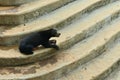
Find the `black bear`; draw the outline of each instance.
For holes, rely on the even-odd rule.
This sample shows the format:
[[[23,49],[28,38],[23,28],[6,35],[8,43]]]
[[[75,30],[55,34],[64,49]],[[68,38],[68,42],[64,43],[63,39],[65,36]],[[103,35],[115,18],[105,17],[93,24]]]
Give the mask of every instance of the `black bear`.
[[[49,29],[47,30],[38,32],[34,33],[33,33],[30,35],[24,38],[20,41],[19,49],[21,53],[26,54],[26,55],[33,54],[33,52],[34,48],[39,46],[40,45],[41,45],[46,48],[56,48],[54,49],[59,50],[59,48],[56,44],[56,40],[48,40],[52,37],[59,37],[60,36],[60,32],[59,34],[56,29]]]

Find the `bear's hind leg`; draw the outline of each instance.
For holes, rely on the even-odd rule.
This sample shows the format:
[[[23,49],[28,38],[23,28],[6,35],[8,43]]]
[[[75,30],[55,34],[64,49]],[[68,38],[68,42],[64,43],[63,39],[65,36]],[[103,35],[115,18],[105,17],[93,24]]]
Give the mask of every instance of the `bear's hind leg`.
[[[27,45],[23,53],[23,54],[28,55],[33,54],[33,48],[35,48],[31,45]]]

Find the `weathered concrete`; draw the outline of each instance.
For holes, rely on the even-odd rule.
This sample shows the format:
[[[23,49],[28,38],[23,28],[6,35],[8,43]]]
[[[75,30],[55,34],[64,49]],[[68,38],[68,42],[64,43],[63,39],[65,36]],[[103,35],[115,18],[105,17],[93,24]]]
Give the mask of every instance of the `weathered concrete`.
[[[118,68],[117,66],[116,69],[108,76],[106,76],[108,77],[102,80],[120,80],[120,68],[120,63],[117,64],[119,64]]]
[[[5,30],[2,33],[1,31],[0,40],[0,44],[3,45],[10,45],[14,44],[19,43],[19,41],[22,37],[31,33],[34,32],[47,29],[50,28],[57,27],[55,28],[60,28],[64,27],[64,25],[68,24],[77,19],[87,12],[88,12],[95,9],[96,8],[97,8],[102,5],[103,5],[104,1],[105,0],[80,0],[76,1],[61,8],[49,14],[44,16],[39,19],[36,20],[36,21],[29,23],[24,26],[25,25],[22,25],[15,27]],[[116,4],[109,8],[104,8],[106,9],[110,9],[106,11],[112,11],[107,15],[112,14],[113,14],[113,17],[118,15],[119,11],[119,7],[117,7],[119,3]],[[115,8],[115,10],[111,10],[111,8]],[[109,2],[109,0],[108,0],[108,4]],[[73,11],[74,9],[74,13]],[[115,16],[114,14],[115,12]],[[105,16],[107,16],[106,14]],[[97,18],[96,19],[97,21]]]
[[[93,78],[97,80],[102,76],[105,76],[101,74],[103,74],[107,75],[110,71],[111,73],[111,66],[113,70],[117,64],[115,64],[119,61],[120,53],[118,52],[120,48],[120,46],[119,44],[116,46],[111,50],[110,51],[108,50],[110,46],[114,44],[115,41],[119,39],[120,35],[120,19],[117,20],[114,21],[116,22],[111,23],[111,26],[109,25],[106,26],[97,33],[91,37],[75,45],[67,50],[60,52],[57,53],[57,55],[46,60],[42,61],[32,64],[15,67],[11,67],[1,68],[0,71],[0,79],[12,79],[16,80],[23,79],[28,80],[26,79],[35,80],[48,80],[48,79],[52,80],[56,79],[62,75],[63,75],[69,72],[79,66],[89,61],[99,55],[105,52],[102,57],[99,57],[94,60],[88,63],[91,63],[86,66],[81,69],[83,70],[79,69],[81,78],[81,80],[89,80]],[[72,76],[69,78],[66,79],[68,80],[74,80]],[[80,74],[74,73],[73,76],[76,75],[78,76]],[[64,80],[64,77],[60,79],[63,80]],[[96,45],[93,45],[93,41],[94,43]],[[79,78],[76,78],[76,80],[78,79],[79,80]],[[79,71],[77,70],[76,70],[77,72]],[[91,74],[88,73],[91,72]],[[84,73],[84,75],[81,74]],[[85,75],[88,74],[90,75]],[[99,66],[100,65],[102,66]],[[101,79],[102,80],[102,77]]]
[[[0,0],[0,5],[7,6],[11,6],[16,5],[14,6],[20,5],[24,3],[31,2],[32,1],[36,1],[34,0]]]
[[[14,9],[1,11],[0,14],[0,24],[5,25],[5,24],[8,25],[16,25],[25,23],[35,19],[44,14],[48,14],[47,13],[52,11],[72,1],[75,1],[73,0],[36,0],[38,1],[31,2],[18,6],[17,5]]]
[[[81,66],[77,69],[72,72],[71,72],[67,75],[66,75],[63,77],[57,80],[104,80],[105,77],[118,67],[118,63],[120,62],[120,52],[119,54],[120,47],[120,43],[118,44],[112,49],[108,51],[107,51],[100,56],[87,63],[82,66]],[[118,79],[114,77],[113,79],[109,78],[108,80],[119,80],[120,78]]]
[[[57,44],[59,45],[61,49],[69,48],[69,47],[73,45],[79,41],[84,39],[90,36],[100,29],[101,28],[102,28],[105,23],[109,23],[111,20],[115,20],[113,19],[119,16],[118,12],[119,13],[120,12],[119,9],[118,5],[116,5],[120,3],[118,2],[114,2],[116,3],[113,3],[93,12],[89,15],[85,17],[84,18],[79,20],[72,24],[67,26],[59,31],[61,33],[65,33],[61,35],[60,38],[56,39],[58,42]],[[34,52],[36,53],[33,55],[28,56],[22,55],[19,52],[17,48],[19,47],[15,46],[7,47],[2,47],[1,45],[1,51],[0,53],[2,53],[0,59],[1,65],[18,65],[28,63],[34,62],[50,56],[53,54],[54,54],[55,50],[53,49],[41,49],[41,48]],[[115,10],[111,10],[112,7]],[[107,12],[109,11],[109,13],[105,13]],[[6,62],[8,63],[5,63]]]
[[[5,67],[0,67],[0,80],[59,80],[73,80],[102,80],[109,74],[118,67],[120,60],[120,52],[119,54],[120,46],[120,10],[120,0],[75,0],[77,1],[71,0],[49,0],[49,2],[41,2],[41,8],[47,10],[42,13],[43,15],[47,11],[51,11],[59,7],[60,8],[50,13],[43,16],[41,16],[41,14],[38,15],[32,16],[34,14],[33,7],[29,8],[27,8],[29,4],[33,5],[34,3],[34,8],[35,12],[40,10],[36,9],[40,9],[39,0],[31,2],[30,2],[25,4],[18,7],[14,6],[8,7],[9,6],[0,7],[0,14],[2,14],[6,11],[5,16],[8,17],[10,12],[12,13],[10,14],[17,13],[15,9],[18,8],[18,12],[22,10],[25,14],[26,18],[25,16],[23,20],[27,20],[36,19],[35,21],[31,21],[31,22],[24,25],[14,26],[0,26],[0,66],[7,66]],[[58,38],[55,38],[61,50],[57,52],[53,49],[46,49],[42,47],[39,47],[39,48],[35,50],[33,55],[22,55],[18,50],[18,44],[17,44],[22,37],[34,32],[41,30],[44,30],[50,28],[54,28],[55,26],[62,35]],[[33,17],[38,17],[39,15],[39,20]],[[69,2],[71,2],[70,4],[64,5],[65,4]],[[49,6],[54,8],[48,8]],[[6,13],[8,13],[8,16],[6,16]],[[20,13],[20,15],[24,15],[24,14]],[[12,22],[12,18],[10,18],[11,22]],[[7,46],[7,45],[11,45],[12,46]],[[14,10],[14,12],[10,11]],[[16,20],[18,19],[13,18]],[[54,3],[59,3],[57,4]],[[62,7],[59,6],[64,6]],[[28,14],[30,13],[31,15]],[[20,64],[25,64],[23,65]],[[43,7],[44,4],[44,8]]]

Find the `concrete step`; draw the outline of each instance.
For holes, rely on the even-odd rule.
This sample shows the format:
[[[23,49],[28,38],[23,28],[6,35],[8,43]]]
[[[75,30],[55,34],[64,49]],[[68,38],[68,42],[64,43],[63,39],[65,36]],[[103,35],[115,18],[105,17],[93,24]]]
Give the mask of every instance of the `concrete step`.
[[[117,63],[120,63],[120,51],[119,53],[120,49],[120,39],[119,41],[115,46],[110,49],[109,49],[101,55],[100,56],[96,58],[81,66],[75,70],[66,75],[65,75],[61,78],[57,80],[105,80],[103,79],[120,65]],[[119,79],[115,78],[112,77],[112,79],[110,78],[107,80],[119,80],[120,78],[119,76]]]
[[[65,6],[59,9],[58,9],[47,15],[43,16],[36,20],[32,22],[25,25],[15,26],[17,27],[11,27],[7,29],[3,27],[6,27],[4,26],[0,28],[3,28],[0,35],[0,44],[3,45],[10,45],[14,44],[19,43],[19,40],[23,37],[33,32],[34,32],[47,29],[50,28],[57,27],[55,28],[60,28],[65,27],[63,26],[72,22],[73,21],[74,23],[74,20],[79,19],[77,18],[83,15],[81,14],[85,14],[85,13],[95,9],[97,6],[97,8],[101,5],[105,4],[105,1],[109,2],[109,0],[104,0],[106,1],[102,0],[78,0]],[[114,16],[118,15],[118,14],[120,10],[120,8],[117,6],[120,6],[119,1],[118,2],[108,5],[110,7],[104,7],[103,10],[103,14],[100,12],[101,13],[96,13],[99,15],[100,14],[102,17],[103,18],[108,16],[111,15],[114,17]],[[111,12],[109,14],[107,11]],[[94,19],[97,20],[97,17]],[[105,11],[108,13],[105,13],[104,11]],[[102,11],[102,9],[100,10],[101,11]],[[74,9],[74,13],[73,11]],[[114,10],[111,10],[112,9]],[[100,19],[101,21],[101,18]]]
[[[0,0],[0,5],[5,6],[13,6],[13,5],[17,6],[22,4],[25,3],[32,1],[36,1],[34,0],[18,0],[20,1],[16,0]]]
[[[69,48],[69,47],[74,45],[76,43],[92,35],[103,27],[103,25],[107,24],[108,23],[112,20],[113,20],[119,16],[118,12],[119,13],[120,12],[119,9],[117,9],[120,3],[120,1],[113,3],[108,5],[104,7],[94,11],[82,18],[81,18],[70,25],[67,26],[60,30],[58,31],[63,34],[58,38],[56,39],[58,43],[57,42],[57,46],[58,44],[61,50],[64,49]],[[28,55],[26,56],[21,54],[18,50],[18,46],[14,46],[15,45],[11,46],[0,46],[0,64],[4,66],[7,65],[17,65],[29,63],[44,59],[45,58],[49,57],[55,54],[53,53],[57,51],[53,49],[49,49],[41,48],[41,46],[38,50],[34,51],[34,54],[29,56]],[[114,8],[113,9],[113,10],[110,9]],[[5,40],[1,41],[4,42],[4,41]],[[116,7],[114,6],[117,5]]]
[[[120,63],[118,63],[119,66],[116,67],[116,71],[115,69],[111,74],[110,72],[110,76],[109,74],[105,79],[102,80],[120,80],[120,67]]]
[[[10,10],[15,8],[15,6],[9,6],[11,7],[4,6],[0,6],[0,11]]]
[[[6,25],[4,24],[9,25],[16,25],[31,21],[32,20],[33,20],[39,16],[40,16],[56,9],[72,1],[75,1],[73,0],[37,0],[30,2],[19,6],[15,6],[15,8],[13,9],[8,10],[0,11],[0,24],[2,25]],[[28,0],[23,0],[26,1]],[[18,0],[17,2],[19,2]]]
[[[103,65],[104,63],[105,67],[101,66],[100,70],[99,73],[100,73],[102,69],[102,71],[107,69],[119,60],[120,53],[118,51],[120,47],[119,43],[117,46],[115,46],[111,51],[107,50],[112,47],[110,46],[114,46],[115,42],[116,44],[119,39],[120,35],[120,18],[118,19],[117,19],[108,25],[107,25],[94,35],[90,37],[87,39],[83,40],[83,41],[78,43],[72,47],[67,50],[61,52],[55,53],[58,54],[48,59],[41,61],[37,62],[37,63],[25,65],[13,67],[1,67],[0,70],[0,79],[6,79],[13,80],[11,79],[18,80],[29,80],[27,79],[34,80],[54,80],[63,75],[67,73],[81,65],[89,61],[99,55],[105,52],[103,57],[99,57],[95,60],[92,60],[96,62],[96,64],[93,64],[92,62],[94,69],[92,69],[92,71],[94,70],[96,71],[96,68],[95,68],[97,64]],[[85,79],[85,80],[89,80],[91,79],[87,79],[84,76],[94,75],[93,76],[95,75],[91,73],[92,74],[86,75],[86,74],[83,76]],[[91,69],[89,65],[87,66],[85,71]],[[96,74],[99,72],[96,72],[94,73]],[[63,80],[64,80],[64,78],[60,79]],[[67,80],[71,80],[73,79],[69,79]],[[80,79],[82,80],[84,78]],[[75,79],[77,80],[77,78]],[[113,53],[115,54],[112,54]],[[108,63],[110,64],[107,64]],[[98,71],[98,68],[97,70]]]

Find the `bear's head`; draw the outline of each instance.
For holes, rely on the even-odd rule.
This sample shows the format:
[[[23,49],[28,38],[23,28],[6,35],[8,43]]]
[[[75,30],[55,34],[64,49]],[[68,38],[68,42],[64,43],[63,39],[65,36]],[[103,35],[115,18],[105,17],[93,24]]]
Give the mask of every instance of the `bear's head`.
[[[53,37],[59,37],[61,34],[56,31],[58,30],[54,29],[49,29],[48,33],[49,31],[52,38]]]

